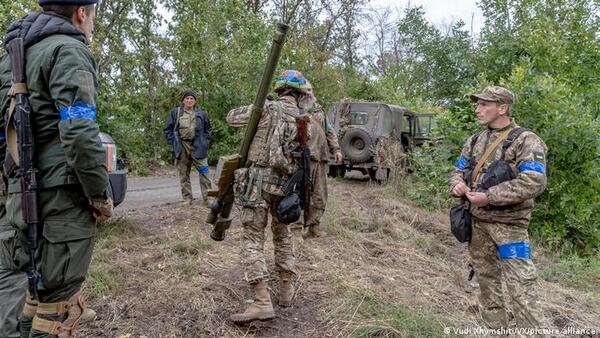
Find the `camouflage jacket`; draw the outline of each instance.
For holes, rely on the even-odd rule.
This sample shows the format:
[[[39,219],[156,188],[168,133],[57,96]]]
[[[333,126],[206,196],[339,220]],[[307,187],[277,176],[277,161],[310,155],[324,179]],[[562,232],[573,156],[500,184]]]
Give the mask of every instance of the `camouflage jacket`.
[[[284,175],[288,175],[292,173],[297,169],[297,165],[296,161],[291,160],[291,152],[297,148],[297,126],[294,120],[300,116],[297,102],[295,98],[291,96],[284,96],[275,101],[267,101],[264,107],[262,115],[259,121],[255,135],[249,149],[248,160],[251,165],[262,167],[274,167],[274,163],[282,164],[276,171]],[[252,108],[252,106],[244,106],[231,110],[227,115],[227,121],[230,126],[238,128],[246,126],[249,121]],[[273,123],[278,118],[288,123]],[[277,138],[279,142],[275,141]]]
[[[502,152],[502,145],[498,146],[494,152],[490,155],[470,187],[472,191],[485,191],[490,203],[484,207],[478,207],[471,205],[471,212],[474,217],[483,221],[515,224],[520,226],[527,227],[529,223],[534,202],[534,198],[541,194],[544,190],[546,185],[546,156],[547,148],[542,139],[531,131],[525,131],[515,139],[505,152],[505,160],[509,165],[515,178],[491,187],[486,191],[478,188],[484,174],[491,163],[501,158]],[[469,138],[464,145],[461,155],[450,175],[449,181],[450,191],[457,184],[461,182],[468,183],[464,178],[465,172],[469,170],[469,163],[477,163],[484,153],[487,147],[496,140],[500,133],[508,128],[518,128],[514,122],[507,127],[500,129],[487,129],[477,135],[477,140],[471,150],[471,145],[474,135]]]
[[[311,155],[311,161],[328,162],[330,157],[340,150],[340,148],[337,135],[331,124],[327,120],[321,105],[314,103],[312,107],[308,109],[310,120],[310,129],[311,138],[308,143]]]

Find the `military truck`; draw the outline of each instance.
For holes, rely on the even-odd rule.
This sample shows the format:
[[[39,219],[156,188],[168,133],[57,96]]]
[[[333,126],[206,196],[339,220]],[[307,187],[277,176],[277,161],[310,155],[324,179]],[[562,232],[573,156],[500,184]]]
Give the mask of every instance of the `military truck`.
[[[329,107],[328,119],[337,133],[344,159],[342,164],[336,164],[332,159],[329,166],[329,175],[333,177],[339,176],[344,177],[345,173],[351,170],[357,170],[370,177],[374,181],[381,182],[388,179],[392,168],[404,166],[406,162],[406,152],[431,140],[430,134],[433,122],[434,124],[433,114],[418,114],[407,108],[384,103],[352,101],[347,100],[331,103]]]
[[[114,205],[115,207],[122,203],[124,200],[127,188],[127,179],[125,170],[123,169],[124,165],[117,160],[117,148],[115,143],[111,136],[101,131],[99,135],[105,152],[107,170],[109,175],[109,182],[107,188],[108,195],[113,199]]]

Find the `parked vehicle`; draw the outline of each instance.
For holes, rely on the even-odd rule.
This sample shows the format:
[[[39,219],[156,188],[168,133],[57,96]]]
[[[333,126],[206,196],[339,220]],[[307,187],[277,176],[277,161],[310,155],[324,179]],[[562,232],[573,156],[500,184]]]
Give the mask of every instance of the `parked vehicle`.
[[[102,132],[100,134],[100,138],[105,151],[106,161],[106,165],[109,176],[109,183],[107,187],[108,194],[113,200],[115,207],[121,203],[122,203],[125,198],[127,187],[127,178],[126,173],[121,163],[117,161],[117,148],[115,143],[111,136]]]
[[[334,177],[339,176],[344,176],[347,171],[356,170],[369,175],[374,181],[383,181],[389,178],[391,167],[402,166],[405,161],[405,153],[430,140],[430,134],[433,122],[433,114],[417,114],[406,108],[385,103],[352,101],[343,101],[330,104],[328,117],[338,135],[344,159],[341,165],[330,160],[329,175]]]

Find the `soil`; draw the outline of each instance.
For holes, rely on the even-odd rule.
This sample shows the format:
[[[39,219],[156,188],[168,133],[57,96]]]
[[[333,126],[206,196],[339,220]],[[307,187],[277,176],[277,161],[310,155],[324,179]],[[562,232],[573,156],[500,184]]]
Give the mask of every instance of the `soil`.
[[[241,231],[239,220],[235,220],[224,241],[216,242],[208,238],[211,228],[205,224],[207,210],[199,202],[190,207],[174,203],[158,206],[148,206],[126,211],[122,229],[114,229],[99,237],[89,280],[85,287],[89,305],[98,312],[95,322],[83,324],[77,335],[91,337],[341,337],[357,335],[363,328],[374,325],[383,329],[388,336],[412,336],[411,332],[393,325],[399,308],[405,309],[415,317],[441,325],[460,327],[477,325],[477,283],[467,281],[467,248],[453,238],[448,229],[446,213],[423,210],[394,195],[392,188],[358,180],[329,180],[329,205],[321,225],[326,235],[317,239],[303,240],[300,232],[294,231],[297,272],[295,280],[296,290],[292,307],[286,308],[277,307],[277,284],[270,230],[267,230],[266,257],[273,278],[269,284],[276,315],[274,320],[238,326],[227,320],[230,315],[242,310],[252,297],[250,286],[244,280],[244,270],[241,264]],[[539,279],[538,286],[544,312],[555,327],[598,328],[600,321],[600,300],[593,295]]]

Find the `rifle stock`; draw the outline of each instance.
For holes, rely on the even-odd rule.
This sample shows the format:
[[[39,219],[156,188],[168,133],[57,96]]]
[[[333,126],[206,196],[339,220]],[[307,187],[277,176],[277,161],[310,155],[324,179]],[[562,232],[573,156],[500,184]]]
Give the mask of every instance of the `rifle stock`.
[[[296,119],[298,126],[298,139],[300,154],[300,164],[301,166],[299,170],[302,172],[302,178],[300,182],[300,195],[302,203],[304,227],[308,227],[307,221],[309,216],[310,196],[312,188],[310,161],[310,150],[308,146],[308,126],[309,120],[305,115]]]
[[[289,26],[282,23],[278,23],[276,32],[272,43],[270,52],[255,100],[253,106],[248,124],[238,154],[222,157],[219,161],[218,169],[215,174],[219,177],[218,182],[218,191],[210,191],[209,196],[217,196],[210,210],[206,222],[213,225],[213,229],[210,236],[213,240],[222,241],[225,237],[226,230],[230,227],[232,219],[231,214],[234,200],[233,189],[233,173],[236,169],[248,166],[247,160],[250,147],[258,126],[266,99],[281,52]]]
[[[16,132],[18,148],[18,160],[19,168],[16,175],[20,178],[21,189],[22,217],[27,226],[27,235],[29,243],[29,266],[27,272],[30,296],[38,300],[37,286],[41,279],[36,266],[35,255],[38,245],[38,232],[41,226],[38,202],[36,172],[33,162],[35,153],[33,132],[31,121],[31,110],[26,83],[25,52],[23,38],[15,38],[8,44],[7,49],[10,56],[13,85],[10,92],[11,98],[14,102],[14,109],[9,118],[8,124],[12,122]]]

